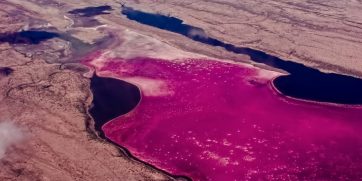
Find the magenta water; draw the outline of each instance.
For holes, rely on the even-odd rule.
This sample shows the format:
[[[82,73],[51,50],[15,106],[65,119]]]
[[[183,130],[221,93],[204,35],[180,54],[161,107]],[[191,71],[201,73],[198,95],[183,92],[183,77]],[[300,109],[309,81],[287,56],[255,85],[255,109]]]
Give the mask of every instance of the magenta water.
[[[187,24],[178,18],[164,15],[145,12],[122,5],[122,14],[124,15],[129,19],[147,25],[180,34],[200,43],[225,49],[227,51],[237,54],[241,54],[249,56],[251,61],[268,65],[268,66],[283,70],[291,74],[279,77],[274,82],[274,86],[281,92],[286,95],[301,99],[322,102],[362,105],[362,98],[361,94],[362,90],[362,79],[335,73],[324,73],[315,68],[306,66],[300,63],[296,63],[300,61],[283,59],[263,51],[246,47],[240,47],[208,36],[206,32],[200,28]]]
[[[321,104],[290,99],[276,93],[272,88],[270,82],[274,75],[270,75],[268,71],[250,67],[207,60],[179,60],[174,62],[147,58],[129,60],[114,59],[108,61],[104,64],[97,64],[96,70],[98,75],[117,78],[139,86],[142,92],[142,97],[138,106],[127,114],[112,120],[103,126],[103,130],[107,138],[128,149],[132,155],[172,174],[187,176],[194,180],[353,180],[362,180],[362,127],[361,123],[362,109],[358,107],[352,107]]]

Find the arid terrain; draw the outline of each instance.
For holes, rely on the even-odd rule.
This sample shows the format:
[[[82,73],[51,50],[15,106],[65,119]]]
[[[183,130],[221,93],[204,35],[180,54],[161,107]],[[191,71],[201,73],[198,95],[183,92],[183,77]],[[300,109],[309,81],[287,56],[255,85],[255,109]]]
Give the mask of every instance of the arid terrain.
[[[328,71],[335,71],[350,74],[355,74],[362,75],[361,47],[362,39],[362,4],[359,0],[331,1],[312,1],[308,0],[298,1],[291,0],[263,1],[259,0],[255,1],[222,0],[200,1],[187,0],[182,2],[178,1],[157,1],[139,0],[141,1],[127,2],[127,5],[150,12],[156,12],[177,17],[179,17],[187,23],[202,28],[211,36],[239,46],[250,47],[266,51],[284,58],[293,60]]]
[[[90,88],[90,78],[92,71],[78,63],[88,54],[100,50],[109,57],[132,58],[139,56],[166,59],[201,58],[217,59],[255,64],[262,67],[282,72],[273,68],[251,62],[248,56],[235,54],[222,49],[191,41],[187,37],[147,26],[127,19],[119,12],[122,4],[147,12],[159,13],[180,18],[188,24],[204,29],[208,36],[242,47],[249,47],[267,52],[274,55],[325,71],[362,77],[362,6],[362,2],[358,0],[334,1],[298,1],[294,0],[260,1],[216,0],[204,1],[186,0],[182,1],[132,0],[123,1],[103,0],[5,0],[0,2],[0,122],[10,122],[20,129],[22,139],[9,146],[0,161],[0,180],[159,180],[175,180],[170,175],[128,157],[116,146],[101,138],[95,129],[93,120],[88,113],[93,97]],[[90,16],[68,12],[78,8],[107,5],[113,7],[105,13]],[[56,33],[49,34],[40,41],[23,40],[20,31],[37,30]]]
[[[89,70],[72,64],[64,65],[54,62],[68,56],[70,50],[67,42],[60,39],[53,39],[37,44],[14,44],[5,41],[0,43],[0,88],[0,122],[11,122],[21,129],[22,135],[21,141],[6,150],[4,157],[0,160],[0,180],[134,180],[170,180],[171,178],[140,163],[129,159],[116,147],[97,137],[92,127],[92,119],[86,114],[92,100],[92,95],[89,88],[89,79],[81,75]],[[40,27],[46,25],[45,21],[41,19],[39,14],[20,6],[2,1],[1,5],[1,35],[11,34],[29,26]],[[53,21],[57,23],[63,25],[61,21]],[[68,21],[65,21],[64,26],[68,26]],[[45,61],[54,63],[50,64]]]

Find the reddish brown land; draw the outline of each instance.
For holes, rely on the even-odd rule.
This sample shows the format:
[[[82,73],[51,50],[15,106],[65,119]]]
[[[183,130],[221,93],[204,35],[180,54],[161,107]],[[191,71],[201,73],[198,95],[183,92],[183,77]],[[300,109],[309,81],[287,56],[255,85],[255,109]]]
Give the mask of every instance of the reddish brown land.
[[[100,49],[104,56],[98,60],[107,60],[115,57],[119,60],[147,57],[152,60],[162,59],[161,63],[145,63],[162,71],[167,66],[173,65],[178,68],[184,68],[180,63],[185,59],[209,60],[205,64],[227,65],[242,70],[249,69],[260,70],[251,66],[261,67],[260,72],[269,73],[229,90],[234,95],[243,88],[249,90],[257,90],[267,97],[257,97],[256,100],[267,103],[263,105],[249,103],[251,107],[255,106],[260,116],[267,117],[270,123],[276,123],[262,109],[268,109],[278,112],[285,129],[275,133],[283,133],[278,139],[268,137],[269,141],[287,140],[279,148],[283,156],[278,160],[285,161],[287,155],[308,155],[313,157],[302,157],[294,158],[299,164],[289,165],[290,169],[283,167],[279,169],[295,174],[303,167],[315,171],[317,164],[309,159],[315,158],[322,160],[325,167],[318,174],[328,170],[327,176],[338,176],[342,179],[358,176],[360,165],[360,136],[355,133],[361,128],[355,115],[360,113],[359,109],[301,103],[276,96],[268,86],[270,79],[284,71],[260,64],[251,62],[249,57],[228,52],[221,48],[208,46],[188,39],[180,35],[144,25],[129,20],[120,13],[121,3],[114,0],[27,0],[5,0],[0,2],[0,123],[0,127],[1,141],[0,180],[175,180],[170,175],[127,156],[115,145],[102,138],[94,127],[94,121],[87,111],[91,106],[93,98],[90,88],[90,69],[78,63],[87,55]],[[235,0],[189,1],[172,1],[124,0],[125,5],[147,12],[159,13],[180,18],[190,25],[203,28],[208,35],[237,46],[254,48],[287,59],[302,63],[323,71],[347,74],[357,77],[362,76],[361,49],[361,2],[353,0],[320,2],[287,0],[269,1],[239,1]],[[201,178],[193,172],[185,171],[188,167],[176,167],[160,155],[148,155],[137,154],[138,145],[131,140],[114,138],[121,145],[128,146],[131,152],[143,159],[170,172]],[[143,112],[156,117],[150,120],[166,121],[156,116],[158,112],[146,108],[154,101],[152,94],[162,94],[161,99],[167,98],[169,92],[156,89],[149,94],[144,96],[146,103],[142,103],[133,111],[145,123]],[[187,72],[170,68],[167,72],[171,80],[179,80],[172,74],[176,73],[202,82],[201,78],[209,78],[223,85],[217,76],[226,76],[227,73],[198,76],[192,75],[196,70]],[[68,13],[72,10],[104,5],[112,6],[112,10],[89,17]],[[54,37],[31,41],[27,38],[19,38],[19,33],[29,30],[39,30],[57,34]],[[183,98],[187,101],[196,100],[195,96],[201,96],[200,102],[196,101],[190,114],[194,117],[193,112],[209,98],[218,104],[222,100],[195,92]],[[307,129],[305,133],[298,129],[295,125],[287,124],[282,110],[295,111],[293,115],[300,126]],[[259,152],[253,151],[254,156],[247,156],[243,162],[248,162],[250,168],[255,168]],[[129,78],[126,80],[137,85],[145,92],[148,80]],[[273,167],[266,160],[263,169],[277,178],[287,178],[267,169]],[[185,86],[206,91],[201,84],[197,84],[185,81]],[[288,130],[295,140],[300,136],[302,143],[287,139],[286,134]],[[167,137],[166,142],[159,142],[149,149],[174,141],[172,137]],[[212,165],[215,155],[209,153],[210,159],[202,163]],[[285,152],[291,145],[297,145],[297,149],[290,153]],[[133,75],[152,77],[141,70]],[[98,67],[107,66],[105,62],[94,60]],[[129,67],[139,68],[139,62],[130,62]],[[122,117],[113,121],[129,121],[133,123],[130,118]],[[139,124],[139,130],[156,130]],[[232,122],[241,119],[238,115],[231,114]],[[173,84],[182,93],[182,82]],[[211,85],[219,96],[221,87]],[[234,111],[239,110],[238,103],[229,107]],[[115,72],[111,76],[125,79],[121,74]],[[294,170],[289,170],[303,163],[309,164]],[[213,60],[227,60],[230,64],[219,63]],[[266,139],[268,135],[258,135],[257,139]],[[321,119],[317,122],[307,121],[317,117]],[[312,147],[317,141],[322,147]],[[251,132],[257,129],[248,124]],[[110,76],[108,72],[99,72],[105,76]],[[341,115],[351,118],[343,121]],[[308,115],[302,115],[301,110],[307,111]],[[240,76],[233,81],[246,79]],[[176,104],[184,109],[186,104]],[[234,62],[244,62],[249,63],[240,65]],[[164,111],[171,111],[171,107],[166,107]],[[245,138],[251,138],[249,134],[244,133]],[[165,159],[165,163],[158,163],[160,159]],[[199,137],[200,144],[206,140]],[[111,129],[123,128],[118,125]],[[237,145],[237,141],[232,141],[233,146]],[[278,155],[271,149],[270,154]],[[14,130],[9,135],[7,129]],[[195,144],[191,139],[187,144]],[[254,149],[264,148],[255,145]],[[205,116],[203,122],[209,117]]]

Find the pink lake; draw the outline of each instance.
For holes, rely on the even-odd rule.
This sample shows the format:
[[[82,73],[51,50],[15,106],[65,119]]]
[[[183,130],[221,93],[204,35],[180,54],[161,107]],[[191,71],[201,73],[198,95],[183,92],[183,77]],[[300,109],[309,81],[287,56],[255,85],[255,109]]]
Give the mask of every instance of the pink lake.
[[[88,62],[88,66],[95,66],[97,74],[101,76],[118,78],[137,85],[141,90],[142,98],[138,106],[131,112],[108,122],[102,128],[107,138],[128,149],[132,155],[163,170],[175,175],[184,175],[194,180],[213,180],[217,181],[248,180],[362,180],[362,108],[320,104],[295,100],[284,97],[275,92],[269,82],[277,75],[258,68],[209,60],[184,60],[170,61],[147,58],[138,58],[129,60],[116,59]]]

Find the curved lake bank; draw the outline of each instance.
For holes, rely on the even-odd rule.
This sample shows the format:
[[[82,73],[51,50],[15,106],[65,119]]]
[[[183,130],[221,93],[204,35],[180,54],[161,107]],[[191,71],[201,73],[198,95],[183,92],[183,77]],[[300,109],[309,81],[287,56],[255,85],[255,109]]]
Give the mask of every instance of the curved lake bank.
[[[353,104],[362,105],[362,79],[344,75],[332,73],[325,73],[313,68],[311,68],[299,63],[295,63],[295,61],[285,60],[258,50],[242,47],[238,47],[207,36],[205,32],[200,28],[185,24],[180,19],[173,17],[139,11],[129,7],[123,6],[122,12],[128,19],[136,21],[140,23],[183,35],[193,40],[212,46],[222,47],[226,50],[238,54],[248,55],[252,61],[265,64],[275,68],[285,70],[291,74],[275,79],[274,84],[277,89],[282,93],[288,96],[303,99],[321,102],[326,102],[344,104]]]
[[[106,123],[111,121],[120,116],[124,116],[132,111],[140,103],[141,99],[141,94],[140,90],[137,86],[122,80],[114,78],[106,77],[101,77],[94,74],[91,80],[91,88],[93,96],[92,107],[88,110],[93,119],[95,128],[101,137],[114,144],[120,147],[121,151],[126,155],[132,159],[140,162],[169,176],[177,179],[181,181],[184,180],[186,181],[191,179],[185,176],[178,175],[174,175],[151,164],[143,161],[138,158],[133,156],[131,152],[124,146],[116,143],[106,137],[104,132],[102,128]]]
[[[99,75],[116,77],[140,86],[143,95],[140,104],[129,114],[115,118],[106,123],[102,128],[106,137],[115,143],[126,148],[137,158],[172,174],[188,176],[194,180],[241,180],[274,179],[278,180],[289,179],[296,180],[331,179],[336,178],[353,180],[362,177],[362,153],[362,138],[359,134],[362,130],[360,119],[362,115],[362,108],[317,104],[309,102],[292,100],[276,94],[267,86],[276,74],[268,74],[265,70],[208,60],[187,60],[175,62],[146,58],[126,60],[118,59],[105,60],[103,64],[94,64]]]
[[[95,127],[99,132],[102,126],[109,121],[115,118],[125,114],[129,112],[136,107],[141,99],[141,95],[140,91],[137,86],[124,81],[112,78],[100,77],[95,74],[91,79],[91,88],[93,95],[93,100],[91,108],[90,107],[89,112],[95,121]]]

